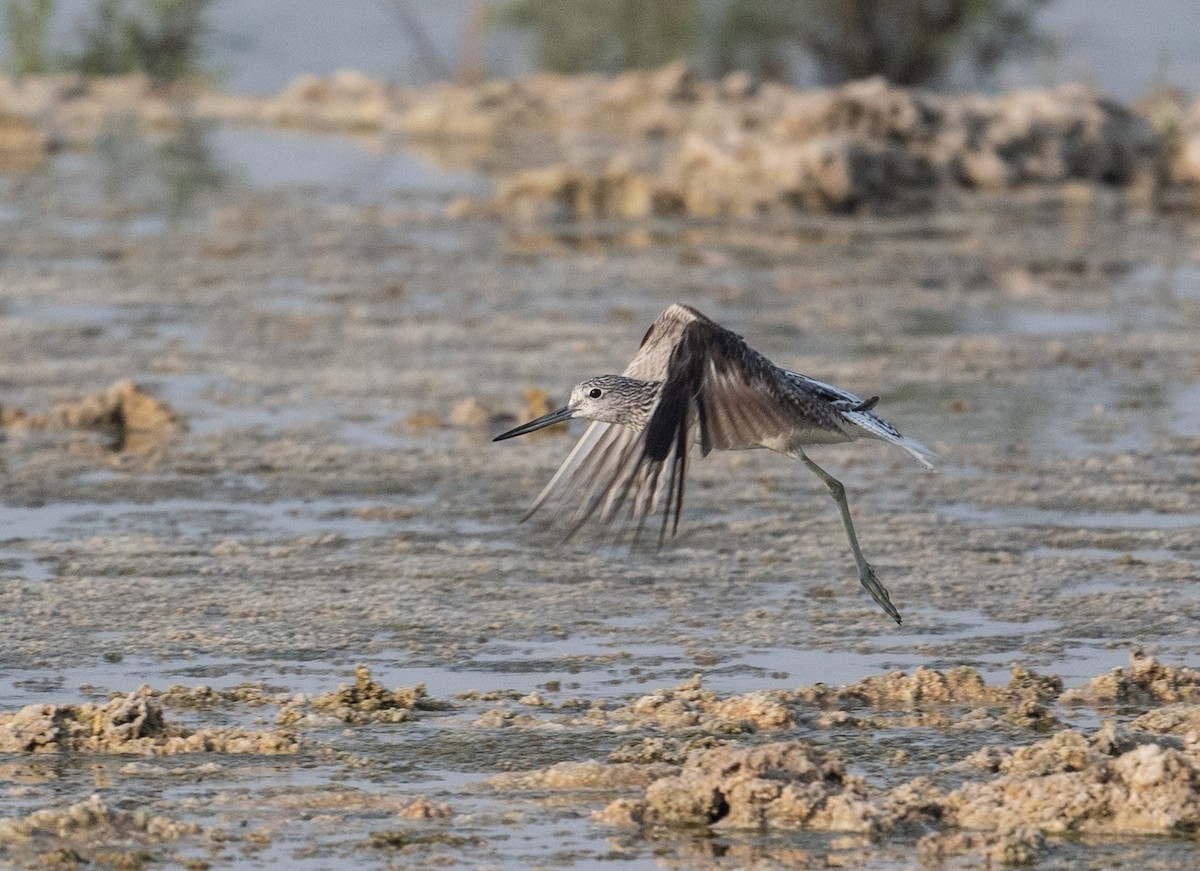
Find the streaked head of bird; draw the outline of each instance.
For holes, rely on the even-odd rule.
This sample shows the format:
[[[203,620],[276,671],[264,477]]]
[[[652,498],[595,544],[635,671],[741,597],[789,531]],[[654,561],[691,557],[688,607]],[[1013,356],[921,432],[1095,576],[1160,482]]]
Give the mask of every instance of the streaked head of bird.
[[[618,424],[641,430],[648,423],[660,382],[646,381],[614,375],[602,375],[576,385],[566,406],[497,436],[492,440],[500,441],[528,433],[575,418]]]
[[[602,375],[587,380],[574,387],[567,407],[571,410],[573,417],[622,425],[642,430],[648,421],[658,390],[659,382],[645,381],[617,375]]]

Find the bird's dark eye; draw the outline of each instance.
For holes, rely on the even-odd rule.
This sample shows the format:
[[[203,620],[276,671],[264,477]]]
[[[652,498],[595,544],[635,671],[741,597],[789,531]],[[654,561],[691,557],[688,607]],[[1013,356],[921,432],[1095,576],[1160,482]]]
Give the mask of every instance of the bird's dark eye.
[[[598,399],[603,395],[603,391],[599,388],[592,388],[589,392],[589,397],[594,399]]]

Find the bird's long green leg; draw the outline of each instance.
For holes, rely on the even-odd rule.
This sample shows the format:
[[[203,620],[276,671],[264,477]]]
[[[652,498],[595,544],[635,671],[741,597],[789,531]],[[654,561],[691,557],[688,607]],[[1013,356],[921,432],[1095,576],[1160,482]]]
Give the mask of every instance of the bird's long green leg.
[[[798,456],[823,482],[837,505],[857,566],[861,583],[883,610],[899,624],[902,622],[900,614],[891,601],[887,590],[877,579],[872,568],[866,560],[859,545],[852,521],[844,485],[811,460],[802,450],[798,450]]]

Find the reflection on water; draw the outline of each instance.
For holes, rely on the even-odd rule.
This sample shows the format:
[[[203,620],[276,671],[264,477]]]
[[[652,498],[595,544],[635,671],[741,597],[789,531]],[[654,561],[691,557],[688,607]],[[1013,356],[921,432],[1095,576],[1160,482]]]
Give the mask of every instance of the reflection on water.
[[[101,203],[110,211],[124,235],[136,236],[179,229],[185,219],[193,216],[198,197],[221,186],[223,176],[214,163],[206,138],[211,125],[187,118],[181,121],[177,134],[165,141],[155,141],[142,137],[134,127],[118,128],[96,138],[95,153],[99,167],[97,183]]]
[[[220,188],[224,181],[223,171],[215,163],[207,140],[210,124],[184,118],[170,137],[145,135],[134,122],[117,123],[96,137],[93,150],[56,152],[41,171],[12,190],[9,208],[17,211],[22,220],[69,237],[109,234],[135,238],[178,231],[199,214],[199,205],[204,195]]]
[[[954,521],[971,525],[983,524],[1010,528],[1031,527],[1045,528],[1050,527],[1074,528],[1150,530],[1183,529],[1200,526],[1200,514],[1167,514],[1149,510],[1129,511],[1079,511],[1063,509],[1048,509],[1025,505],[981,506],[970,503],[949,503],[940,507],[937,511]]]
[[[1189,561],[1184,556],[1166,548],[1108,549],[1100,547],[1084,547],[1074,548],[1041,546],[1027,551],[1025,555],[1030,558],[1040,558],[1078,560],[1086,559],[1110,562],[1128,562],[1133,561],[1145,563],[1180,560]]]
[[[205,540],[215,536],[234,536],[240,539],[260,539],[334,534],[350,539],[380,535],[381,522],[364,520],[362,513],[378,505],[376,501],[301,499],[260,502],[207,499],[168,498],[150,502],[53,502],[36,506],[11,506],[0,502],[0,543],[29,540],[109,534],[136,535],[165,535],[172,538]],[[488,524],[461,517],[449,525],[434,525],[419,516],[386,521],[386,533],[414,536],[506,536],[513,532],[510,522]]]
[[[1034,460],[1091,454],[1100,449],[1106,452],[1141,451],[1152,445],[1156,432],[1181,431],[1179,423],[1195,413],[1182,406],[1188,391],[1174,387],[1167,396],[1160,388],[1134,388],[1067,370],[1048,369],[1029,382],[1017,384],[974,382],[933,385],[909,385],[886,393],[886,416],[904,430],[923,434],[945,457],[939,468],[947,474],[955,474],[955,446],[994,443],[1005,449],[1014,449]]]
[[[15,548],[0,547],[0,581],[19,580],[31,583],[39,583],[54,577],[55,573],[53,567],[49,562],[35,558],[27,553]]]
[[[1171,433],[1179,436],[1196,437],[1200,432],[1200,380],[1189,384],[1173,384],[1169,386],[1168,425]]]
[[[212,126],[185,118],[180,125],[179,134],[159,147],[155,167],[156,173],[168,191],[167,212],[169,227],[176,228],[190,214],[198,198],[206,192],[220,187],[225,179],[225,172],[215,159],[209,139],[212,134]]]
[[[492,190],[492,182],[483,176],[465,171],[446,171],[436,168],[410,151],[389,148],[377,139],[357,139],[345,136],[317,135],[285,131],[221,127],[210,131],[207,142],[219,165],[240,182],[256,189],[291,187],[319,189],[323,194],[340,203],[375,204],[401,195],[407,201],[438,202],[449,196],[461,195],[484,196]]]
[[[494,182],[478,173],[438,169],[429,158],[375,139],[219,126],[186,117],[172,136],[147,135],[132,123],[118,124],[96,138],[94,150],[58,152],[48,162],[42,174],[10,191],[11,200],[0,209],[0,222],[34,221],[57,233],[77,237],[110,233],[133,238],[186,231],[190,221],[202,216],[205,196],[237,184],[257,190],[291,189],[312,190],[329,202],[369,205],[397,202],[416,212],[440,216],[451,197],[463,196],[483,197],[491,193]],[[49,198],[50,209],[39,198]]]

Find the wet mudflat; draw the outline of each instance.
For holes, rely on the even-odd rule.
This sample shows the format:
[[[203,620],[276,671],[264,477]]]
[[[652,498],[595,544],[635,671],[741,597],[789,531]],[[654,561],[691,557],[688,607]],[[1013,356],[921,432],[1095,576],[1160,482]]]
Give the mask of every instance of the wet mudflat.
[[[526,225],[445,209],[455,198],[489,190],[482,176],[404,173],[417,156],[381,156],[332,186],[255,161],[264,134],[219,130],[210,141],[222,181],[198,173],[185,205],[175,200],[180,172],[121,174],[160,152],[129,137],[96,154],[63,154],[44,173],[4,179],[0,273],[0,651],[0,849],[12,865],[527,867],[902,867],[1032,861],[1044,867],[1181,867],[1197,855],[1200,674],[1200,505],[1200,226],[1125,205],[1116,193],[978,198],[955,210],[908,217]],[[832,503],[802,466],[763,452],[714,456],[694,464],[680,537],[657,553],[515,524],[573,441],[566,432],[492,445],[490,435],[529,415],[541,392],[558,402],[583,376],[622,369],[648,323],[672,301],[693,303],[785,366],[881,399],[879,412],[944,455],[935,477],[879,444],[836,445],[814,455],[846,482],[863,546],[905,618],[896,628],[859,588]],[[129,426],[135,401],[109,387],[128,377],[182,425]],[[113,418],[88,428],[54,406],[87,398]],[[299,138],[311,157],[347,141]]]

